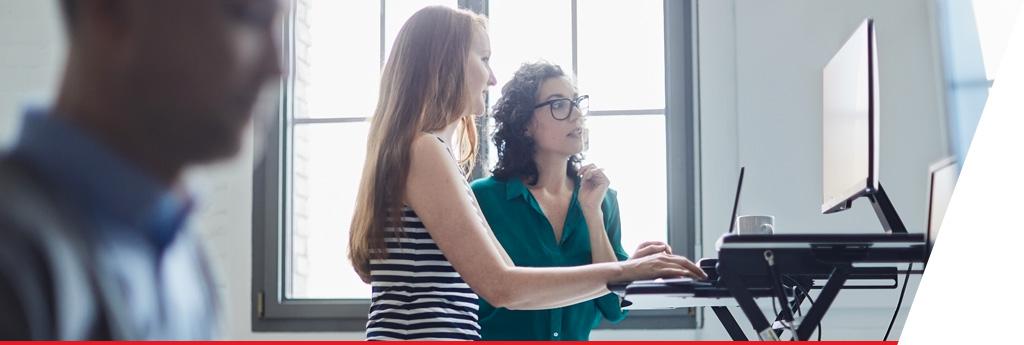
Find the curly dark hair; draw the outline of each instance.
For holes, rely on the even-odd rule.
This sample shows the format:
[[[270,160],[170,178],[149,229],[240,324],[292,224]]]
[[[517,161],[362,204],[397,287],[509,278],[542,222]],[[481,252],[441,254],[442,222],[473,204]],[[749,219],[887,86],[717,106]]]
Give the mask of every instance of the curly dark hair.
[[[522,178],[531,186],[536,184],[539,172],[533,158],[536,151],[534,140],[526,134],[527,128],[532,119],[539,89],[542,83],[548,79],[566,76],[561,67],[545,61],[531,63],[524,63],[515,73],[512,79],[503,86],[502,94],[493,107],[492,115],[496,123],[496,130],[493,136],[493,141],[497,150],[497,164],[491,172],[498,179]],[[582,159],[581,153],[570,157],[566,172],[567,176],[574,177],[578,174],[579,163]]]

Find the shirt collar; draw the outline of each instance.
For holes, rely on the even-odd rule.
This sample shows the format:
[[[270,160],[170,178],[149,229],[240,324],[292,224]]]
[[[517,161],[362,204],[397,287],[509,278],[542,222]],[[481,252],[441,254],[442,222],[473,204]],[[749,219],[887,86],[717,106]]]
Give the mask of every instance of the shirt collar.
[[[506,183],[506,200],[511,200],[517,197],[522,197],[525,199],[529,193],[528,190],[520,178],[514,177],[510,177]]]
[[[72,202],[82,207],[90,217],[105,224],[110,222],[120,225],[111,228],[126,231],[142,229],[158,248],[163,249],[171,242],[183,226],[193,206],[192,199],[183,193],[177,194],[168,187],[121,158],[74,126],[59,119],[46,110],[30,109],[24,118],[20,134],[12,153],[32,166],[46,182],[54,185],[61,194],[69,195]]]
[[[517,197],[521,197],[528,201],[529,192],[525,184],[523,183],[521,178],[512,177],[507,179],[506,184],[506,200],[511,200]],[[575,183],[574,184],[573,199],[575,200],[579,190],[580,184],[579,178],[574,176],[573,179]]]

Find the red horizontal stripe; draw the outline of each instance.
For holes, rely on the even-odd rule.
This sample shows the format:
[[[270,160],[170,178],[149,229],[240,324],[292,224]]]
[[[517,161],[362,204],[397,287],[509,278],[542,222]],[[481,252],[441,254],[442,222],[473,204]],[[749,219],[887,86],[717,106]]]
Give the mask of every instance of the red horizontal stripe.
[[[335,344],[368,344],[361,341],[127,341],[105,342],[92,341],[72,342],[46,341],[22,342],[10,342],[0,341],[0,345],[7,344],[48,345],[56,345],[75,344],[79,345],[128,344],[162,345],[202,344],[219,345],[242,344],[257,345],[302,344],[320,344],[324,345]],[[761,342],[710,341],[709,341],[597,341],[603,345],[646,343],[655,343],[669,345],[673,344],[718,345],[731,345],[747,343],[758,344],[765,344]],[[813,342],[786,342],[786,344],[815,344],[856,345],[876,345],[881,344],[896,345],[896,341],[815,341]],[[520,342],[514,341],[492,342],[485,341],[480,343],[512,344],[531,343],[547,343],[549,342],[525,341]],[[437,344],[442,342],[416,341],[407,341],[402,344]],[[559,342],[559,344],[593,344],[596,342]]]

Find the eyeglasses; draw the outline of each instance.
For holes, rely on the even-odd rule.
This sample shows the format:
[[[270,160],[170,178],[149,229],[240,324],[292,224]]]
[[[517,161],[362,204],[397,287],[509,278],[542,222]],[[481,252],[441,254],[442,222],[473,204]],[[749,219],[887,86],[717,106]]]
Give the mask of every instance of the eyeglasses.
[[[581,95],[574,100],[567,98],[554,99],[535,105],[534,109],[548,106],[552,117],[557,120],[565,120],[571,116],[573,107],[579,110],[581,114],[586,115],[589,110],[589,95]]]

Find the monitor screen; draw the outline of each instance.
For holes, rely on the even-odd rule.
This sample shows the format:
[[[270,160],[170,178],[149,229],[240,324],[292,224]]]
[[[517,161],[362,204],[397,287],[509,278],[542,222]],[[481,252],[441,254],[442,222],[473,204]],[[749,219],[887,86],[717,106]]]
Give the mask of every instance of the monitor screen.
[[[869,18],[861,24],[823,69],[822,158],[822,213],[829,213],[844,210],[858,197],[872,193],[878,188],[878,118],[879,114],[877,69],[873,23]]]
[[[930,187],[929,196],[927,229],[928,245],[929,251],[933,246],[954,190],[959,173],[959,167],[954,158],[948,158],[933,164],[930,168]]]

